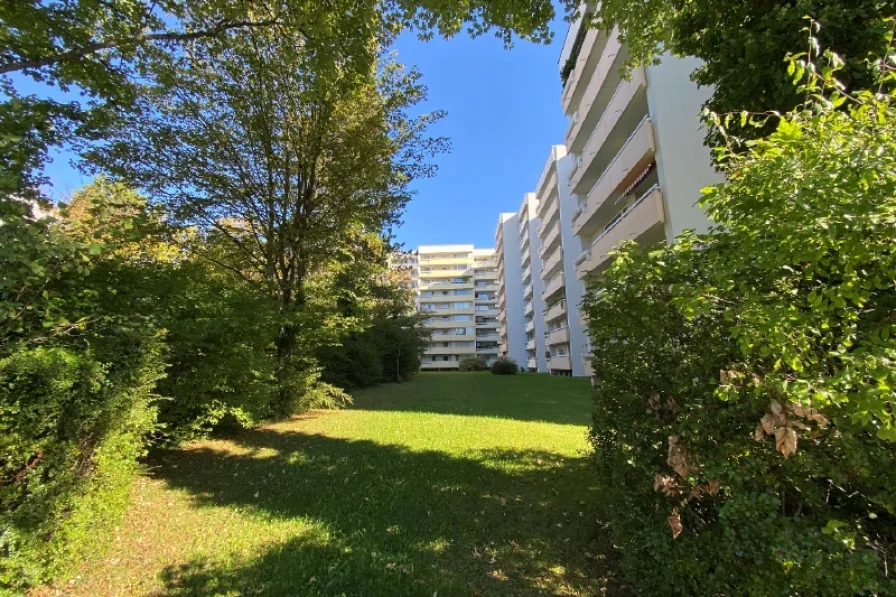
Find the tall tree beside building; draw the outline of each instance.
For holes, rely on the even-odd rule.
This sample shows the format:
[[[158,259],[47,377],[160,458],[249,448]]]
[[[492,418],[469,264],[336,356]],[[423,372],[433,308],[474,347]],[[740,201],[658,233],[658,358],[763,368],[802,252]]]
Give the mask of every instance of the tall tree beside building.
[[[361,233],[381,233],[396,223],[411,194],[410,181],[433,174],[428,158],[445,147],[444,140],[426,137],[425,128],[441,114],[408,115],[408,110],[426,97],[417,72],[407,71],[386,56],[368,63],[365,55],[357,56],[284,29],[237,30],[223,37],[189,43],[184,53],[157,67],[153,85],[141,91],[134,113],[111,132],[112,142],[91,154],[96,164],[145,190],[153,201],[164,206],[176,222],[202,230],[197,241],[213,240],[216,250],[205,257],[250,284],[277,304],[283,321],[276,343],[282,408],[285,412],[313,379],[315,348],[337,339],[353,321],[338,316],[338,273],[358,256],[353,238]],[[381,36],[378,14],[334,18],[333,31],[366,31],[369,50],[376,56]],[[202,254],[204,244],[192,248]]]

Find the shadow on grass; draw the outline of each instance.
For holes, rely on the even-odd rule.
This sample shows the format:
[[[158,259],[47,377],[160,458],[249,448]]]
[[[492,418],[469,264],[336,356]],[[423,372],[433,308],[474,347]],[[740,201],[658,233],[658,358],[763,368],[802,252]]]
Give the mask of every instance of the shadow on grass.
[[[359,392],[356,398],[355,408],[376,411],[396,411],[492,417],[524,421],[538,421],[558,424],[586,426],[590,424],[591,394],[588,380],[529,373],[507,376],[493,375],[487,372],[423,372],[404,384],[390,384]]]
[[[191,491],[198,506],[238,507],[243,515],[278,520],[301,518],[317,523],[316,530],[280,543],[266,545],[254,559],[225,565],[218,562],[196,561],[164,570],[165,591],[156,596],[260,595],[270,597],[301,595],[359,595],[378,596],[421,595],[595,595],[605,586],[609,595],[628,595],[612,575],[614,566],[606,538],[586,505],[593,499],[592,477],[586,460],[562,458],[548,452],[491,450],[456,459],[439,452],[411,452],[400,447],[289,432],[260,429],[241,433],[230,442],[219,442],[192,449],[156,454],[157,473],[171,486]]]

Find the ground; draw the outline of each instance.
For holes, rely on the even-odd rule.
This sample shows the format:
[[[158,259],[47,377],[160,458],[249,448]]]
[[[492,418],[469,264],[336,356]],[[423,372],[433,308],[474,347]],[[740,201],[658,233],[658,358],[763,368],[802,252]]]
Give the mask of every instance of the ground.
[[[316,412],[224,438],[195,442],[179,450],[154,455],[133,491],[133,505],[111,539],[108,551],[47,593],[90,596],[247,596],[362,595],[366,596],[567,595],[626,594],[616,579],[606,532],[594,514],[598,486],[587,461],[588,385],[586,380],[533,375],[495,376],[485,373],[426,373],[407,383],[385,385],[356,393],[354,406],[346,410]]]

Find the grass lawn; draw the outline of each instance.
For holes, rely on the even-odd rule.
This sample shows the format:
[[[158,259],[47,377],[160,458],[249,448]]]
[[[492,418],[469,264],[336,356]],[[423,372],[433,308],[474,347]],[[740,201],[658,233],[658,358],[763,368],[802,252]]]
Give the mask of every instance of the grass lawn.
[[[588,381],[535,375],[495,376],[485,373],[424,373],[410,383],[386,385],[356,393],[352,409],[314,413],[225,438],[195,442],[182,449],[155,455],[133,491],[133,505],[98,561],[85,563],[70,580],[39,593],[93,596],[270,596],[337,595],[446,597],[456,595],[627,595],[614,576],[606,538],[593,513],[597,484],[586,459],[589,400]]]

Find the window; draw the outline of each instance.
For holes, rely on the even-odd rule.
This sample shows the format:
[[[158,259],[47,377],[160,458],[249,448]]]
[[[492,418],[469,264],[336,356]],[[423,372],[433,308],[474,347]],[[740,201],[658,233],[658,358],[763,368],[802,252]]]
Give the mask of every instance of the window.
[[[489,306],[485,305],[477,305],[475,309],[477,310],[475,311],[487,311],[491,308]]]
[[[442,361],[447,362],[451,360],[449,355],[446,355],[442,357]]]
[[[470,303],[468,302],[457,302],[452,304],[453,309],[466,309],[470,308]]]

